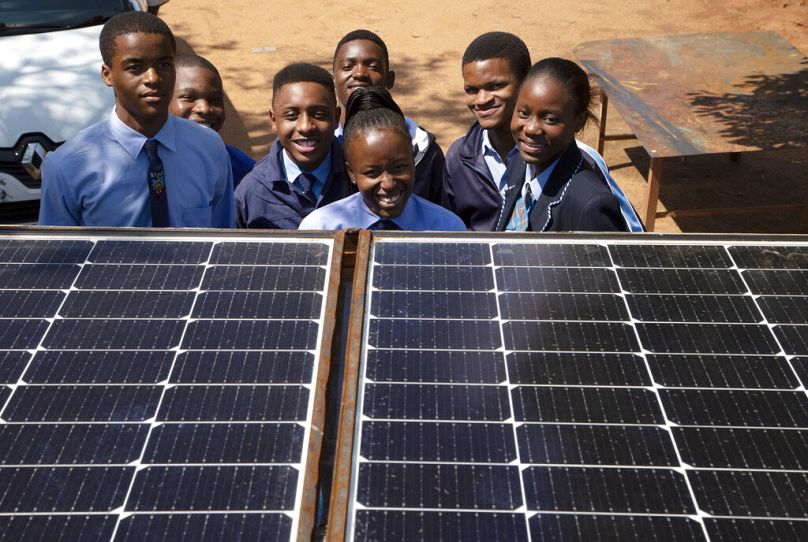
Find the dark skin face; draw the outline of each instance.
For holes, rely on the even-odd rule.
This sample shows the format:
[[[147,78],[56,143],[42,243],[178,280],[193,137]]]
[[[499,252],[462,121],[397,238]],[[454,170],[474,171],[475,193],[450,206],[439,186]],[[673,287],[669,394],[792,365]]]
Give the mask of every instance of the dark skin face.
[[[225,120],[224,93],[221,79],[217,74],[206,68],[200,67],[183,66],[176,69],[176,79],[173,97],[170,106],[170,113],[209,127],[218,132],[221,128]]]
[[[109,66],[102,64],[102,78],[105,84],[114,89],[116,100],[116,114],[126,125],[147,137],[153,137],[160,129],[166,120],[175,82],[174,51],[168,38],[160,34],[152,33],[133,33],[118,37],[115,41],[114,52]]]
[[[395,79],[395,73],[390,70],[382,48],[374,42],[369,40],[354,40],[343,44],[335,55],[333,63],[333,73],[337,96],[343,110],[349,96],[356,88],[371,86],[382,86],[388,89],[393,87]],[[344,122],[344,112],[340,122]]]
[[[395,218],[401,215],[412,192],[414,175],[414,166],[410,138],[392,129],[382,128],[360,133],[353,137],[346,148],[346,169],[351,179],[362,193],[364,202],[371,211],[382,218]]]
[[[298,82],[284,85],[273,95],[273,106],[269,113],[273,128],[277,134],[281,144],[298,166],[305,171],[311,171],[317,168],[327,156],[334,137],[334,132],[339,116],[339,109],[336,105],[334,98],[323,85],[311,82]]]
[[[508,155],[514,144],[510,129],[510,121],[516,101],[518,88],[518,81],[507,60],[503,58],[492,58],[492,59],[473,61],[463,65],[462,72],[464,81],[465,103],[477,119],[481,127],[489,131],[489,138],[502,159],[506,160]]]
[[[541,172],[566,150],[575,139],[575,134],[583,128],[586,120],[586,111],[579,112],[572,98],[564,86],[551,77],[540,76],[525,80],[520,90],[511,122],[511,130],[521,156],[526,163],[536,166],[537,172]]]

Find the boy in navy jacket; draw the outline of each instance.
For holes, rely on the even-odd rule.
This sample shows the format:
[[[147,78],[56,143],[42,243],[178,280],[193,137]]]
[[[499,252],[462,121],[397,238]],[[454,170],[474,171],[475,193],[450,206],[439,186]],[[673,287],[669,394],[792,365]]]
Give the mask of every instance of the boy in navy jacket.
[[[350,193],[350,183],[344,171],[342,148],[333,133],[340,119],[332,77],[327,71],[315,65],[298,63],[289,65],[277,73],[273,81],[272,107],[269,114],[277,138],[267,155],[244,178],[236,190],[237,225],[242,228],[297,229],[302,219],[315,209],[340,199]]]

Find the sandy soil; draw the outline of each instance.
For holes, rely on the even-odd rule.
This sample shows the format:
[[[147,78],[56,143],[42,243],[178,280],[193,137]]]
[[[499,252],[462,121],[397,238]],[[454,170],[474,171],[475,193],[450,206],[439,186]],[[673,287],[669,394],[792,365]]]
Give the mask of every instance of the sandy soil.
[[[159,12],[179,37],[181,50],[192,50],[210,59],[223,73],[228,100],[228,119],[222,132],[226,141],[257,157],[263,156],[274,139],[266,114],[271,96],[271,81],[275,72],[290,61],[311,61],[330,69],[334,46],[343,34],[357,28],[368,28],[385,38],[391,55],[391,67],[398,73],[393,94],[406,113],[435,134],[445,151],[473,120],[463,105],[460,59],[467,44],[480,33],[493,30],[511,31],[525,39],[534,61],[547,56],[573,57],[572,48],[578,43],[599,39],[721,31],[774,31],[808,55],[808,0],[678,0],[670,1],[582,0],[575,2],[552,0],[521,2],[460,0],[392,2],[367,2],[352,0],[293,1],[289,0],[171,0]],[[803,150],[745,153],[740,163],[730,162],[725,154],[666,161],[659,211],[756,205],[777,205],[803,202],[808,189],[808,152]],[[748,214],[725,213],[706,217],[658,217],[657,232],[797,232],[799,225],[799,210]],[[605,157],[619,183],[638,207],[644,198],[648,156],[636,141],[607,143]],[[610,109],[608,132],[623,133],[627,130],[617,111]],[[593,145],[596,133],[590,128],[581,138]]]

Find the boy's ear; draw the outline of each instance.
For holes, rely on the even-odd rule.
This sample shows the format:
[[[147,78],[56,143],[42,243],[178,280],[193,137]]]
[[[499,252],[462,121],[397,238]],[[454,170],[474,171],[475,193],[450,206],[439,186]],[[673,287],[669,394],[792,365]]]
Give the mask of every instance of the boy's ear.
[[[111,70],[106,64],[102,64],[101,71],[101,76],[102,80],[106,86],[111,87],[113,86],[111,75]]]
[[[271,107],[268,112],[269,117],[273,131],[277,134],[276,117],[274,111]]]
[[[395,71],[391,70],[388,70],[384,87],[389,90],[393,88],[394,87],[395,79]]]

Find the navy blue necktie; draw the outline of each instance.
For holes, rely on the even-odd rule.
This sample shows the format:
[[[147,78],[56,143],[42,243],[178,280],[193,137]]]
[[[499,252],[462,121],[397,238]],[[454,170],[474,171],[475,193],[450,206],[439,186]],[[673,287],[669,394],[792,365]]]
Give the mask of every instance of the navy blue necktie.
[[[300,174],[297,178],[297,183],[301,191],[306,198],[313,202],[317,202],[312,190],[317,180],[317,178],[314,174],[305,172]]]
[[[163,164],[158,155],[158,141],[154,139],[148,139],[144,146],[149,159],[149,165],[147,179],[150,196],[150,205],[152,224],[153,227],[169,227],[169,213]]]
[[[399,226],[391,220],[387,219],[381,219],[375,223],[375,228],[373,229],[380,230],[402,230]]]

